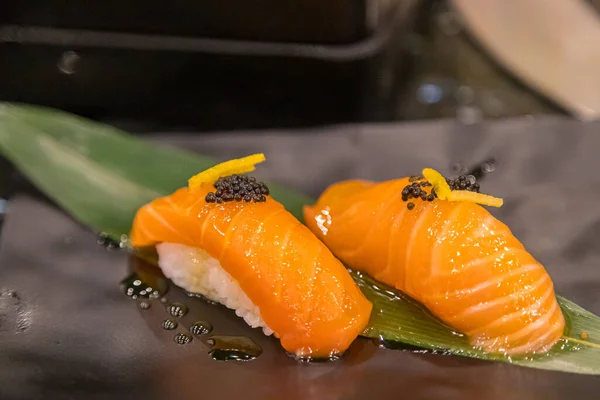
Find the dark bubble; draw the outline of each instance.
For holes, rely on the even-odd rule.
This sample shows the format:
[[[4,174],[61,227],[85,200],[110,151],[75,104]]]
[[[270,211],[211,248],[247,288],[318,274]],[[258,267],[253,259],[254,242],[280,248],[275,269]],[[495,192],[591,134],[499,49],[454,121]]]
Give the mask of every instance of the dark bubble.
[[[193,335],[198,336],[207,334],[211,332],[213,328],[211,324],[205,321],[197,321],[190,327],[190,331]]]
[[[178,326],[178,322],[174,320],[170,319],[167,319],[163,321],[161,325],[164,330],[173,330],[177,328]]]
[[[180,303],[173,303],[167,306],[167,313],[173,317],[178,318],[182,317],[186,314],[188,310],[186,306]]]
[[[481,166],[481,171],[485,173],[490,173],[496,170],[496,163],[493,161],[489,161],[484,163]]]
[[[192,336],[188,333],[179,333],[175,335],[174,340],[177,344],[184,345],[189,343],[193,340]]]
[[[120,249],[121,247],[121,243],[120,239],[119,241],[112,239],[108,233],[103,232],[97,235],[97,243],[108,250]]]
[[[121,281],[120,286],[123,293],[127,296],[134,299],[140,298],[147,299],[157,299],[166,289],[166,285],[162,282],[156,281],[158,288],[154,288],[145,283],[137,273],[133,273]]]

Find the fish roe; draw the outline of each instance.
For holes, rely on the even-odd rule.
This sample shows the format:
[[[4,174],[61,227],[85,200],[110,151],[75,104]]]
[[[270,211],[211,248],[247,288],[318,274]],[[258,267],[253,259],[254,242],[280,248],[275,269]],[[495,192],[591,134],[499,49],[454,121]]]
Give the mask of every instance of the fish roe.
[[[409,183],[402,190],[401,194],[403,203],[411,200],[411,202],[407,204],[407,208],[410,210],[414,209],[415,205],[412,200],[420,200],[428,202],[433,202],[437,197],[433,185],[421,175],[413,175],[409,177]],[[455,179],[445,178],[451,190],[461,191],[480,192],[480,184],[476,182],[475,176],[471,175],[460,175]],[[430,191],[427,190],[431,187]]]
[[[204,200],[208,203],[238,202],[266,202],[266,198],[270,193],[269,189],[265,183],[257,181],[256,178],[243,175],[234,174],[226,177],[219,178],[214,184],[215,191],[207,194]]]

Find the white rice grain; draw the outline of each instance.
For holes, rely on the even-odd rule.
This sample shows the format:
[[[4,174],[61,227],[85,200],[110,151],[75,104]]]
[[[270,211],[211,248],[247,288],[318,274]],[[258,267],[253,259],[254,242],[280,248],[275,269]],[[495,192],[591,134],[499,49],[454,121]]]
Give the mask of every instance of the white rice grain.
[[[259,308],[251,301],[233,277],[222,268],[218,260],[212,257],[205,250],[172,243],[161,243],[156,246],[159,257],[159,266],[166,277],[170,279],[178,286],[192,293],[198,293],[235,311],[236,315],[243,318],[249,326],[255,328],[260,327],[267,336],[274,333],[265,323],[261,317]]]

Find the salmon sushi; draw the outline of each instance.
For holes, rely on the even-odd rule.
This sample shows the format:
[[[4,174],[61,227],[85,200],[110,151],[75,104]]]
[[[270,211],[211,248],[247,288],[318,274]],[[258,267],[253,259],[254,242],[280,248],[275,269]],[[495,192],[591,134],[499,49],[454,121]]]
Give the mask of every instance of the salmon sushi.
[[[507,226],[492,216],[480,203],[496,206],[503,204],[500,199],[478,193],[480,186],[461,177],[455,181],[442,177],[437,171],[425,169],[423,175],[377,183],[369,181],[347,181],[334,184],[325,191],[314,205],[304,209],[306,225],[347,265],[405,293],[420,302],[446,324],[469,337],[471,344],[488,352],[508,354],[542,353],[550,349],[563,335],[565,321],[556,298],[553,283],[546,270],[524,247]]]
[[[252,327],[262,329],[266,335],[275,334],[285,349],[299,357],[321,358],[342,354],[367,325],[372,307],[355,283],[345,267],[319,239],[270,195],[267,185],[241,173],[253,171],[255,164],[264,160],[264,156],[256,155],[220,164],[190,179],[188,187],[180,188],[171,195],[157,199],[140,208],[135,217],[130,239],[134,247],[155,246],[159,257],[159,265],[165,275],[177,285],[193,293],[198,293],[233,310]]]

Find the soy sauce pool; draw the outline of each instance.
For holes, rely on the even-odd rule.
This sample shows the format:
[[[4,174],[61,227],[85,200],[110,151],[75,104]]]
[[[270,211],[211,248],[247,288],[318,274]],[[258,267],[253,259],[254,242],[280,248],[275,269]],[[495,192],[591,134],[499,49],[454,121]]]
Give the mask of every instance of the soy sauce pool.
[[[161,270],[145,260],[131,254],[129,265],[131,274],[121,282],[121,291],[131,298],[138,298],[147,304],[149,309],[151,304],[159,305],[164,314],[159,316],[160,320],[155,322],[161,332],[169,331],[173,333],[172,340],[178,345],[184,345],[196,340],[207,348],[212,359],[222,361],[247,361],[255,359],[262,354],[263,350],[256,342],[249,337],[238,335],[234,336],[222,335],[217,335],[207,338],[207,335],[213,331],[213,324],[207,320],[207,315],[198,312],[200,303],[209,308],[204,310],[214,317],[214,312],[230,313],[230,310],[222,309],[212,309],[214,302],[208,301],[202,296],[187,292],[175,286],[163,275]],[[195,321],[190,326],[186,323],[190,320]],[[167,296],[162,295],[168,292]],[[219,304],[218,308],[223,308]],[[145,311],[144,307],[139,307]]]
[[[234,336],[216,335],[209,338],[208,343],[213,348],[210,352],[211,357],[215,360],[220,361],[249,361],[256,358],[262,354],[262,348],[251,339],[245,336]]]
[[[235,334],[245,331],[241,328],[236,328],[237,323],[232,325],[226,321],[229,317],[238,318],[232,315],[230,311],[219,305],[213,307],[213,302],[206,301],[203,296],[193,294],[175,286],[165,278],[159,268],[147,262],[132,255],[130,263],[131,274],[121,282],[122,290],[129,297],[135,296],[149,305],[153,303],[155,307],[162,311],[157,314],[159,319],[153,322],[154,326],[162,333],[172,332],[170,337],[171,341],[181,345],[193,341],[201,346],[206,346],[212,359],[218,361],[251,361],[262,355],[263,349],[251,337]],[[327,357],[300,357],[287,353],[291,358],[301,363],[319,364],[338,361],[344,359],[344,363],[348,362],[346,355],[333,354]],[[376,345],[371,347],[408,351],[418,353],[433,352],[393,342],[381,341],[372,341]],[[224,330],[223,325],[217,326],[218,334],[208,337],[213,330],[213,326],[211,316],[221,322],[220,313],[229,313],[223,322],[231,327]],[[285,350],[279,346],[277,350],[285,354]],[[163,297],[166,292],[170,293]]]

